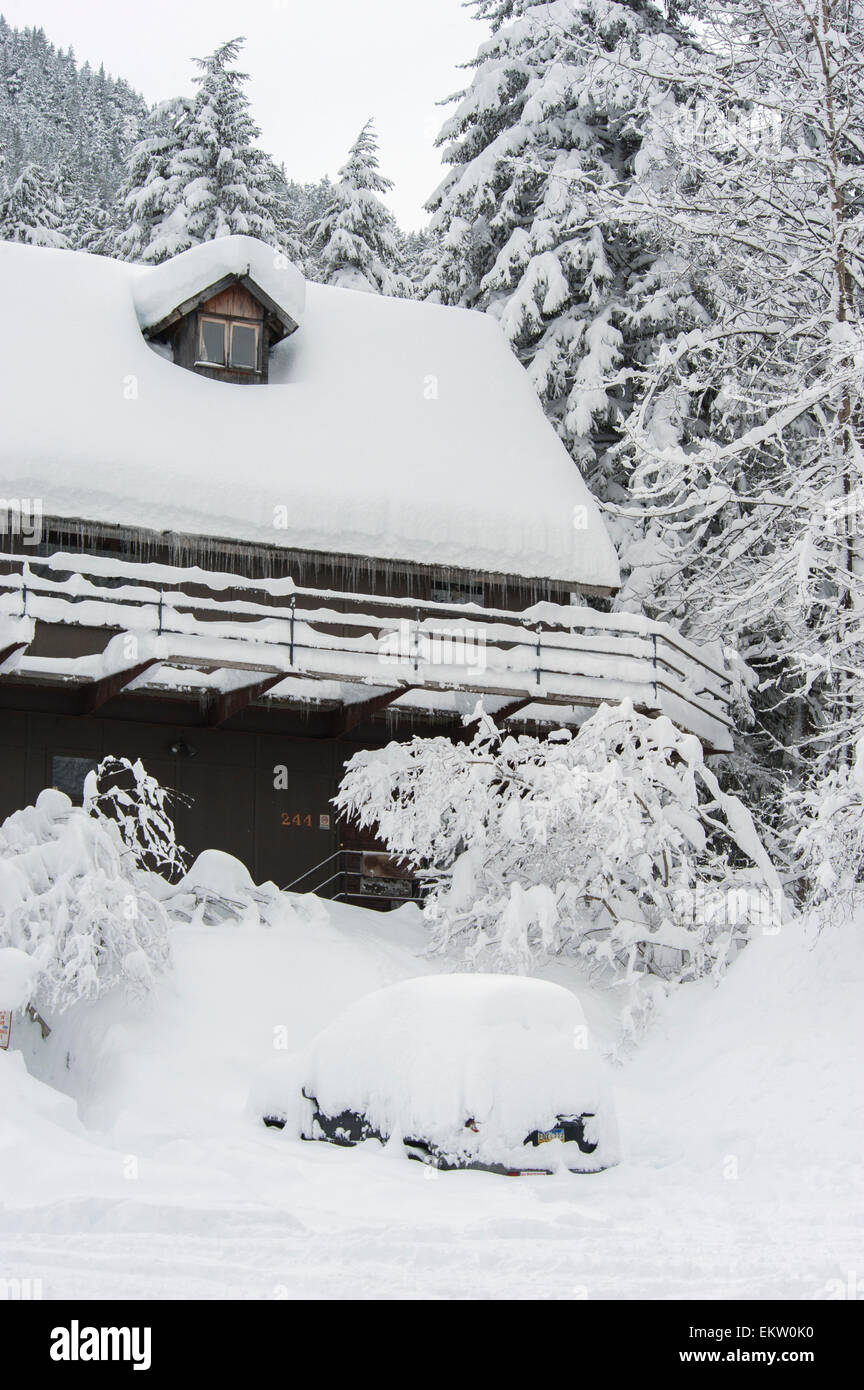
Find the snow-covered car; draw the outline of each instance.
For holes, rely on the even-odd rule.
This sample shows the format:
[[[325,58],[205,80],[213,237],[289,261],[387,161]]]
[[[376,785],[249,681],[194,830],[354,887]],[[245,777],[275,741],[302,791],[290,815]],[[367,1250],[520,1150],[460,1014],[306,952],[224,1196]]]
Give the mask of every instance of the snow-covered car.
[[[402,1146],[406,1155],[441,1169],[474,1168],[505,1174],[548,1173],[563,1167],[575,1172],[597,1172],[619,1161],[617,1127],[611,1091],[602,1064],[590,1044],[581,1006],[568,990],[547,982],[510,976],[462,974],[411,979],[362,997],[326,1028],[301,1052],[270,1066],[252,1090],[252,1109],[264,1123],[296,1137],[348,1146],[369,1140]]]

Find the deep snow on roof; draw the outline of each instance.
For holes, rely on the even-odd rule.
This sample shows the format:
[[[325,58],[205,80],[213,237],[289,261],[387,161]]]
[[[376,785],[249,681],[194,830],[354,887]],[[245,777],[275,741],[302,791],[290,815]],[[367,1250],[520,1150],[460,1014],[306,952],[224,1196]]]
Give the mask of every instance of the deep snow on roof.
[[[301,321],[305,300],[305,281],[300,271],[282,254],[254,238],[246,236],[222,237],[193,247],[156,267],[143,268],[134,281],[133,294],[139,323],[144,329],[160,323],[180,305],[230,275],[247,276],[296,323]]]
[[[139,323],[158,321],[175,292],[181,300],[214,282],[214,264],[248,262],[248,238],[226,238],[199,257],[202,285],[177,262],[150,269],[80,253],[0,243],[0,278],[7,329],[0,344],[3,407],[0,440],[1,491],[6,497],[40,498],[46,515],[301,549],[440,565],[609,587],[619,583],[616,556],[597,508],[494,321],[482,314],[309,284],[301,326],[272,352],[268,385],[237,386],[200,377],[160,357],[145,341]]]

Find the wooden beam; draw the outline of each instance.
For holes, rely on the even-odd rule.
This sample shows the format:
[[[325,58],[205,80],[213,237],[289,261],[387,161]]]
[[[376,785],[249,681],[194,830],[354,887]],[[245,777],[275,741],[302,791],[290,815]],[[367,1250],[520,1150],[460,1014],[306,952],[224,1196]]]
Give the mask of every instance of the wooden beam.
[[[256,283],[248,273],[248,267],[246,272],[240,274],[230,273],[197,292],[179,304],[158,322],[143,329],[146,338],[157,338],[208,300],[235,284],[241,284],[272,314],[277,317],[285,331],[283,337],[297,330],[298,323]]]
[[[205,706],[204,723],[210,727],[217,727],[258,700],[266,692],[286,679],[286,673],[280,672],[271,675],[264,679],[211,697]]]
[[[121,692],[139,676],[152,667],[161,663],[162,658],[153,657],[88,684],[82,689],[79,714],[83,716],[90,716]]]
[[[408,692],[418,688],[413,684],[407,684],[389,690],[363,701],[354,702],[343,706],[331,715],[331,730],[325,737],[337,739],[369,719]]]
[[[240,278],[240,282],[280,323],[284,330],[283,337],[289,335],[298,329],[298,324],[286,310],[268,295],[254,279],[248,273]]]
[[[24,642],[10,644],[0,650],[0,673],[8,674],[3,672],[3,668],[6,662],[27,649],[29,643]]]
[[[405,684],[364,700],[343,704],[337,708],[312,713],[307,721],[308,737],[323,740],[337,740],[354,728],[370,719],[411,690],[422,688],[414,684]]]
[[[242,277],[235,273],[229,273],[181,302],[162,319],[153,325],[145,326],[143,332],[145,337],[157,337],[208,299],[237,283]]]
[[[533,703],[544,703],[542,698],[534,696],[517,699],[510,702],[499,709],[491,713],[490,717],[496,722],[505,720],[512,717],[520,711]]]

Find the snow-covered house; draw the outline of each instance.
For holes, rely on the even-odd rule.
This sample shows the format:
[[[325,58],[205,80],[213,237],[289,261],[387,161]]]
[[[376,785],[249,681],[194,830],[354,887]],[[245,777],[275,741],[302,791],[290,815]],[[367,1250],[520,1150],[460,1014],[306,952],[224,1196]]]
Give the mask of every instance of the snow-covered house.
[[[329,804],[350,752],[414,732],[462,733],[479,697],[501,722],[578,723],[599,701],[629,698],[642,709],[665,712],[716,749],[728,746],[728,683],[721,659],[645,618],[599,611],[619,582],[616,557],[599,512],[493,321],[481,314],[309,284],[284,257],[248,237],[230,237],[195,248],[155,268],[76,253],[0,243],[0,277],[8,331],[0,344],[3,414],[0,435],[0,710],[0,814],[22,805],[49,784],[74,792],[93,763],[107,752],[141,757],[150,771],[194,800],[177,818],[189,847],[222,846],[282,885],[349,846]]]

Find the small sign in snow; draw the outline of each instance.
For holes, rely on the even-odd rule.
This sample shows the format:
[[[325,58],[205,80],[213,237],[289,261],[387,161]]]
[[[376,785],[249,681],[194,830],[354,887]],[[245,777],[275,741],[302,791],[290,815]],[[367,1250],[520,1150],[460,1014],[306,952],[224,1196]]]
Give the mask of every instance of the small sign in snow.
[[[7,1050],[9,1045],[11,1037],[12,1017],[11,1011],[0,1011],[0,1049]]]

